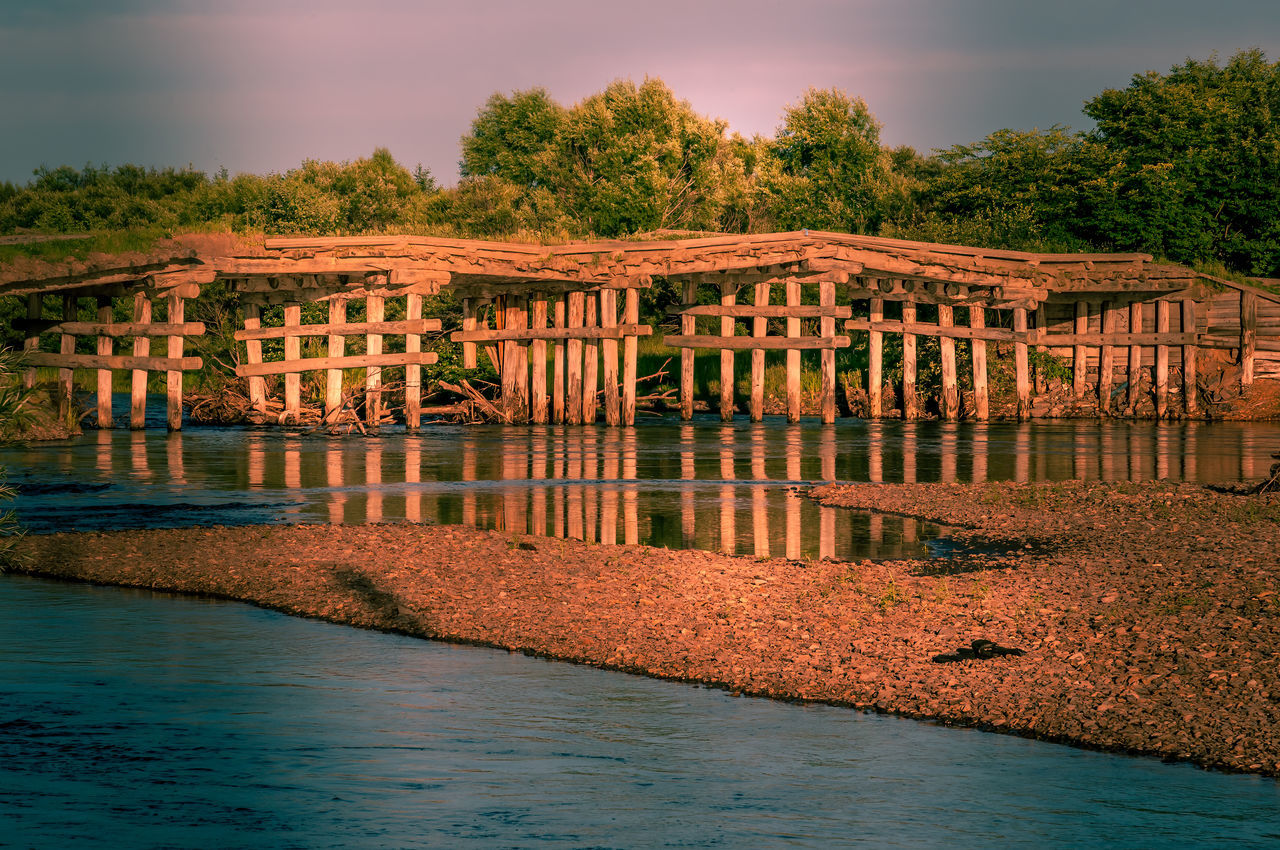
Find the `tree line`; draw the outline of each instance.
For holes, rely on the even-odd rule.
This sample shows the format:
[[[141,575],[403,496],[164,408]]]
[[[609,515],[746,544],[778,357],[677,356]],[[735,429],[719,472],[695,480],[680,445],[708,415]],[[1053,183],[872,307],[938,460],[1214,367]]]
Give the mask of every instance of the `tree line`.
[[[394,231],[476,238],[520,238],[546,241],[667,231],[764,232],[807,228],[988,247],[1033,250],[1143,251],[1180,263],[1217,265],[1244,274],[1280,278],[1280,67],[1255,48],[1220,61],[1189,59],[1165,72],[1136,74],[1126,88],[1105,90],[1084,104],[1094,129],[997,130],[981,140],[925,155],[907,147],[889,148],[880,141],[881,126],[863,100],[837,90],[811,90],[786,109],[773,136],[746,138],[697,113],[658,79],[619,81],[569,107],[558,103],[542,88],[494,95],[482,106],[461,143],[460,181],[444,189],[422,166],[411,172],[383,148],[350,163],[308,161],[282,174],[256,175],[128,165],[40,168],[26,186],[0,182],[0,232],[76,233],[145,229],[167,232],[210,229],[331,235]]]

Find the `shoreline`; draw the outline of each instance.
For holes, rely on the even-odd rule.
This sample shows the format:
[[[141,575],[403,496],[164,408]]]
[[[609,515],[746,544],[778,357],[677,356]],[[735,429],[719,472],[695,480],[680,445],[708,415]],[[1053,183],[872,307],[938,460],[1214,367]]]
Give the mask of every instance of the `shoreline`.
[[[20,541],[18,573],[223,598],[348,625],[495,648],[784,700],[814,701],[1103,750],[1186,761],[1208,768],[1280,776],[1280,671],[1273,660],[1280,655],[1280,497],[1240,495],[1188,484],[833,484],[810,492],[825,504],[903,514],[963,528],[958,538],[1025,545],[1013,554],[971,554],[948,559],[842,562],[752,558],[422,525],[222,527],[33,535]],[[980,638],[1024,650],[1026,655],[943,663],[931,660]]]

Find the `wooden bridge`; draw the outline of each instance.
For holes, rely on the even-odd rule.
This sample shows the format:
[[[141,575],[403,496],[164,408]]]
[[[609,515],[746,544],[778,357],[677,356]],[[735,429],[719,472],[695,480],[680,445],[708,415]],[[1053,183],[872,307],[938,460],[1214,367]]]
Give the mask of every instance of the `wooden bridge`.
[[[132,372],[131,427],[142,427],[148,371],[166,372],[169,428],[181,427],[182,372],[203,368],[200,358],[183,355],[186,340],[206,329],[184,319],[184,303],[217,280],[237,295],[242,313],[235,337],[242,347],[235,372],[248,380],[251,405],[267,410],[267,377],[283,374],[282,422],[299,421],[303,373],[325,374],[324,418],[352,415],[343,392],[343,370],[364,369],[363,415],[376,425],[386,413],[384,370],[403,370],[403,414],[411,430],[422,416],[422,366],[437,362],[437,353],[423,350],[422,336],[441,331],[440,320],[423,318],[424,301],[447,292],[461,302],[461,328],[449,336],[461,346],[461,366],[474,369],[483,351],[501,378],[497,409],[505,421],[578,424],[597,421],[629,426],[636,417],[639,338],[654,331],[639,316],[640,294],[660,280],[679,288],[679,332],[661,340],[680,354],[680,414],[694,415],[694,350],[720,350],[719,412],[726,421],[734,416],[738,352],[749,353],[749,416],[758,421],[764,413],[765,351],[785,351],[786,414],[794,422],[801,414],[801,351],[820,351],[820,414],[825,423],[836,419],[836,349],[850,346],[852,333],[868,335],[867,414],[881,417],[886,407],[884,361],[886,335],[901,345],[901,416],[921,416],[917,371],[919,338],[937,338],[941,365],[939,412],[944,419],[989,418],[988,342],[1013,347],[1018,416],[1033,415],[1033,394],[1044,389],[1032,374],[1031,350],[1046,350],[1070,363],[1072,391],[1078,398],[1093,392],[1104,415],[1126,381],[1125,406],[1136,406],[1148,374],[1157,416],[1198,413],[1198,353],[1220,349],[1237,363],[1244,387],[1259,376],[1280,376],[1280,296],[1267,289],[1215,278],[1138,254],[1036,254],[806,231],[789,233],[650,241],[581,242],[549,246],[412,236],[268,239],[261,248],[218,255],[177,253],[140,264],[81,264],[43,275],[0,273],[0,294],[27,298],[28,363],[58,368],[62,397],[69,404],[74,369],[97,371],[99,423],[109,427],[112,371]],[[112,321],[115,298],[132,299],[132,322]],[[42,319],[45,299],[61,297],[62,320]],[[97,322],[79,321],[80,299],[94,299]],[[303,323],[303,307],[325,304],[325,320]],[[263,325],[264,307],[282,305],[279,324]],[[95,353],[78,353],[79,337],[93,337]],[[363,353],[346,353],[349,337],[363,337]],[[264,357],[266,341],[281,341],[280,357]],[[957,362],[957,341],[968,341],[968,363]],[[151,354],[151,339],[166,339],[164,356]],[[960,369],[973,391],[962,407]],[[50,333],[58,335],[58,351],[41,350]],[[132,340],[131,354],[115,352],[120,339]],[[404,319],[386,320],[389,302]]]

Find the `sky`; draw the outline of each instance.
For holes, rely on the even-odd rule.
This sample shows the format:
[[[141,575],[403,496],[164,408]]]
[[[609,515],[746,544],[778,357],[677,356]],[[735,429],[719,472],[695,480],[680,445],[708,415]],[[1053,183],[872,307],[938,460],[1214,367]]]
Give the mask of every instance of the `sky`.
[[[405,167],[426,166],[444,186],[456,182],[460,139],[489,95],[541,86],[568,106],[618,80],[659,77],[700,115],[722,119],[744,136],[773,134],[785,109],[811,88],[839,88],[865,100],[882,125],[882,142],[929,151],[980,140],[994,130],[1091,126],[1081,110],[1086,101],[1106,88],[1124,88],[1135,74],[1257,47],[1273,62],[1280,58],[1280,0],[705,0],[451,0],[0,0],[0,179],[26,184],[36,167],[133,164],[262,173],[296,168],[304,159],[350,161],[385,146]]]

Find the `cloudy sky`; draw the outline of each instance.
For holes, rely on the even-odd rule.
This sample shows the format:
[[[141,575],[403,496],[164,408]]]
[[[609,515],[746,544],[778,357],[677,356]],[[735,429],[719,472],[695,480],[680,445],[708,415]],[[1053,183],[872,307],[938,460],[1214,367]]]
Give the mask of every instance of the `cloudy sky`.
[[[721,118],[743,135],[773,133],[783,108],[810,87],[837,87],[865,99],[883,125],[883,141],[928,150],[974,141],[999,128],[1087,127],[1081,104],[1105,88],[1126,86],[1133,74],[1252,47],[1280,60],[1280,0],[690,0],[453,0],[0,0],[0,179],[23,183],[39,165],[125,162],[258,172],[287,170],[306,158],[350,160],[385,145],[407,167],[423,163],[446,185],[457,180],[458,141],[489,94],[540,86],[568,105],[621,78],[659,77],[701,114]]]

